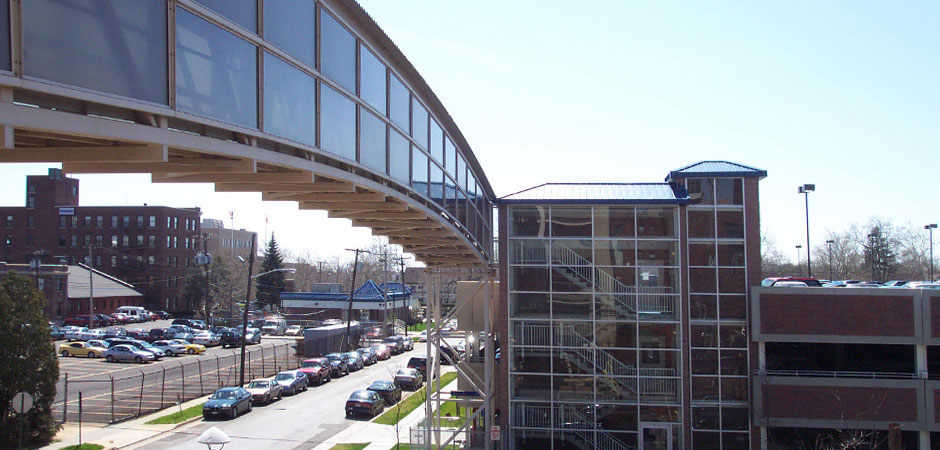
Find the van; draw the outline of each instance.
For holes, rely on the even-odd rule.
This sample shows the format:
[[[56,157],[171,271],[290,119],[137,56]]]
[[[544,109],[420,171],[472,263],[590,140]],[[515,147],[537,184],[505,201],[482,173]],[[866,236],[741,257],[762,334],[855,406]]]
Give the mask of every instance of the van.
[[[145,322],[150,320],[151,316],[149,312],[143,307],[139,306],[123,306],[114,311],[117,313],[121,313],[126,315],[132,318],[136,322]]]
[[[265,320],[261,328],[262,334],[269,335],[275,335],[280,336],[284,335],[287,329],[287,325],[286,321],[282,318],[273,317]]]

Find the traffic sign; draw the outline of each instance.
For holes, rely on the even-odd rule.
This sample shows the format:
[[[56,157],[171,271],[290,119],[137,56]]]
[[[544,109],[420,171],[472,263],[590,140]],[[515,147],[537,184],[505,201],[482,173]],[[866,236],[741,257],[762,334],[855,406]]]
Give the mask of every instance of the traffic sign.
[[[20,414],[28,412],[33,406],[33,397],[29,393],[23,392],[18,392],[13,398],[11,402],[11,406],[16,413]]]
[[[499,441],[500,439],[500,426],[494,424],[491,428],[491,440],[494,441]]]

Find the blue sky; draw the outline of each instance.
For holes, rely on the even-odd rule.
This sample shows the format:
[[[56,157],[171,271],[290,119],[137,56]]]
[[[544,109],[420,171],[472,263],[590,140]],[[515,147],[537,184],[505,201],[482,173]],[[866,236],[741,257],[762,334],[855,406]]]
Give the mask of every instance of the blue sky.
[[[770,176],[761,182],[761,222],[787,256],[794,245],[805,241],[803,203],[796,186],[815,182],[818,190],[809,197],[813,243],[821,242],[826,229],[839,230],[874,215],[917,225],[940,221],[933,188],[940,144],[940,2],[593,2],[501,1],[451,2],[363,0],[359,1],[412,62],[454,117],[499,196],[548,181],[660,182],[669,170],[703,159],[731,160],[768,170]],[[368,244],[369,231],[350,228],[347,221],[325,219],[325,212],[299,212],[293,204],[261,203],[259,194],[215,194],[208,185],[149,185],[149,175],[83,175],[82,205],[144,203],[203,207],[208,217],[227,218],[229,210],[236,210],[235,225],[263,231],[265,215],[285,246],[326,256],[343,253],[343,248]],[[25,174],[45,173],[45,166],[0,165],[0,205],[23,205]]]

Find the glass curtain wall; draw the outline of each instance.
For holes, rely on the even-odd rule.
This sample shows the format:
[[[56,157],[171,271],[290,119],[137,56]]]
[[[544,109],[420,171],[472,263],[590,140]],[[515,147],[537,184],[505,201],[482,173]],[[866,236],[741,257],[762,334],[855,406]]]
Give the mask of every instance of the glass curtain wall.
[[[638,447],[643,425],[652,423],[672,430],[678,444],[681,398],[677,207],[590,206],[545,206],[510,206],[508,246],[510,326],[510,384],[512,445],[519,450],[537,445],[555,449],[582,448],[616,449]]]
[[[748,344],[746,320],[746,288],[743,189],[743,178],[702,178],[685,180],[692,201],[688,208],[689,297],[691,356],[692,443],[694,448],[735,449],[749,449],[748,382]]]

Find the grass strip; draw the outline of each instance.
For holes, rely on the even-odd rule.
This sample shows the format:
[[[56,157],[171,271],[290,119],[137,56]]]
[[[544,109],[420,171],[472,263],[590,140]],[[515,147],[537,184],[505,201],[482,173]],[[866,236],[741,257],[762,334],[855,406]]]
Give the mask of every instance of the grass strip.
[[[425,446],[422,444],[416,444],[413,446],[408,443],[399,443],[389,449],[390,450],[424,450]],[[457,450],[459,448],[455,442],[445,447],[441,447],[441,449],[453,450]]]
[[[343,444],[337,444],[330,448],[330,450],[362,450],[371,444],[369,443],[345,443]]]
[[[407,327],[408,332],[420,332],[426,330],[426,322],[421,321],[423,322],[419,322]],[[432,327],[434,326],[434,322],[432,322]]]
[[[104,449],[104,446],[98,444],[90,443],[84,443],[80,445],[72,445],[64,447],[60,450],[99,450]]]
[[[407,416],[425,402],[427,385],[397,404],[392,406],[384,413],[372,421],[375,423],[389,425],[394,425]],[[456,372],[449,372],[441,375],[441,385],[442,387],[453,381],[457,376]]]
[[[149,421],[145,424],[176,424],[192,418],[202,415],[202,410],[203,404],[199,404],[180,411],[175,412],[171,414],[159,417]]]

